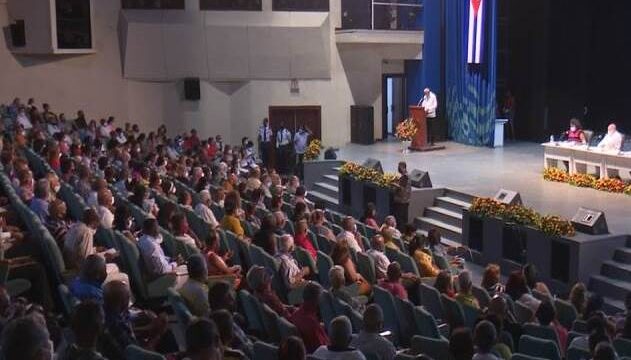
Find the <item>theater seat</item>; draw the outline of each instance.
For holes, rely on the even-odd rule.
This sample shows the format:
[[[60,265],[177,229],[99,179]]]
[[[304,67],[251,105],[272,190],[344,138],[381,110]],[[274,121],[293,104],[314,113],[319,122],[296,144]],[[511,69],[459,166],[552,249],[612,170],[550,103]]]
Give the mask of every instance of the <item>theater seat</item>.
[[[532,336],[540,339],[544,339],[554,341],[558,348],[560,349],[559,341],[558,336],[556,332],[553,327],[547,326],[543,326],[531,323],[527,323],[523,325],[523,334]]]
[[[531,356],[519,353],[515,353],[517,354],[513,354],[510,359],[513,360],[545,360],[547,359],[539,357]]]
[[[253,348],[253,352],[255,355],[255,360],[277,360],[279,355],[278,354],[279,350],[277,346],[259,341],[255,341]]]
[[[437,339],[416,335],[412,337],[411,344],[411,352],[415,354],[424,354],[434,359],[450,359],[451,357],[449,347],[449,341],[445,339]]]
[[[451,298],[444,294],[441,294],[441,303],[442,301],[446,321],[449,325],[451,329],[454,329],[465,325],[465,315],[463,310],[460,304],[455,300]]]
[[[578,318],[578,313],[575,307],[570,303],[566,301],[559,299],[555,299],[554,304],[556,309],[558,321],[567,329],[571,329],[573,322]]]
[[[334,299],[333,295],[327,290],[323,290],[319,298],[319,307],[321,315],[323,322],[326,326],[328,333],[328,326],[331,322],[336,316],[336,314],[333,303]]]
[[[613,340],[613,345],[618,355],[622,357],[631,357],[631,340],[629,340],[622,338],[617,338]]]
[[[417,328],[417,324],[415,320],[415,307],[410,301],[401,299],[393,296],[395,304],[397,315],[397,319],[401,336],[400,339],[400,345],[406,347],[410,347],[410,340],[411,336],[419,334],[419,330]]]
[[[318,269],[319,281],[323,288],[328,289],[330,286],[329,274],[329,270],[333,267],[333,261],[329,256],[322,252],[318,250],[318,256],[316,260],[316,264]]]
[[[448,333],[448,331],[441,332],[435,319],[434,316],[423,307],[421,306],[415,306],[414,309],[414,317],[419,335],[426,337],[438,339],[444,338],[443,334]],[[442,326],[448,330],[448,326],[446,324]]]
[[[491,298],[487,290],[479,286],[473,285],[472,288],[472,292],[475,298],[477,299],[481,309],[485,309],[490,304]]]
[[[383,328],[392,332],[393,336],[393,344],[398,345],[401,340],[401,336],[396,307],[392,294],[386,290],[376,285],[373,289],[373,296],[374,302],[380,306],[383,312],[383,317],[384,321]]]
[[[446,320],[445,318],[443,305],[440,296],[441,296],[437,289],[432,286],[422,283],[419,286],[421,297],[421,305],[423,305],[427,311],[433,315],[438,321],[442,321]]]
[[[180,294],[173,288],[169,288],[167,291],[169,303],[176,317],[181,333],[184,334],[189,324],[196,318],[192,315]]]
[[[363,252],[359,252],[361,253],[357,253],[357,258],[358,262],[357,265],[359,273],[371,284],[376,284],[376,279],[374,259],[369,255]]]
[[[567,349],[566,356],[566,360],[581,360],[590,359],[591,357],[591,353],[586,349],[582,349],[575,347],[571,347]]]
[[[166,358],[160,354],[146,350],[138,346],[134,345],[129,345],[125,350],[125,359],[130,360],[165,360]]]
[[[526,335],[521,335],[518,348],[520,353],[531,356],[539,357],[544,358],[550,360],[560,360],[561,358],[559,350],[555,341],[536,338],[532,336]]]
[[[253,333],[259,336],[263,337],[265,334],[265,327],[264,322],[261,311],[259,309],[259,304],[255,297],[246,290],[240,290],[238,294],[238,299],[241,306],[245,314],[247,320],[248,330]]]

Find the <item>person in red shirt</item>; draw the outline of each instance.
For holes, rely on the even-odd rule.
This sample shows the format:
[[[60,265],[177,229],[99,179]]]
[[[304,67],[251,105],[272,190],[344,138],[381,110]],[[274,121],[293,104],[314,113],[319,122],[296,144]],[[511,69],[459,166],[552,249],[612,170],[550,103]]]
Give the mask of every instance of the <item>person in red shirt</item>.
[[[218,151],[217,143],[213,137],[209,137],[208,139],[207,154],[210,159],[214,159],[214,158]]]
[[[302,219],[296,223],[296,227],[294,239],[296,245],[306,250],[311,256],[314,261],[318,260],[317,259],[317,251],[310,240],[308,234],[308,225],[306,220]]]
[[[400,298],[400,299],[407,300],[408,296],[407,292],[405,288],[401,283],[400,279],[402,274],[400,265],[396,262],[392,262],[387,269],[386,279],[379,280],[379,286],[383,288],[389,292],[393,295]]]
[[[319,302],[318,302],[322,289],[320,285],[314,282],[308,282],[303,291],[303,303],[300,307],[289,319],[296,327],[308,353],[313,353],[319,346],[328,344],[328,337],[318,316]]]

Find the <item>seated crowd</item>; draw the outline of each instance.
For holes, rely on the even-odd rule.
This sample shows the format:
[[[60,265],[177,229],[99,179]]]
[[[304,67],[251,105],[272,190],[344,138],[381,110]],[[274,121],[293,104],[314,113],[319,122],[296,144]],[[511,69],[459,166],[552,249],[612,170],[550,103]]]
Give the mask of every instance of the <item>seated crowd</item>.
[[[47,103],[40,110],[31,99],[26,106],[17,99],[2,111],[1,174],[0,229],[8,278],[0,287],[0,351],[4,360],[57,358],[62,359],[126,359],[148,350],[171,359],[306,359],[392,359],[406,356],[441,359],[509,359],[516,353],[559,359],[579,351],[585,358],[612,359],[631,342],[631,295],[624,314],[605,316],[602,298],[576,283],[566,301],[560,300],[539,280],[533,264],[511,273],[503,283],[499,265],[488,264],[479,285],[465,265],[460,250],[444,245],[436,228],[425,234],[410,224],[397,224],[394,215],[378,214],[371,203],[360,221],[310,201],[298,176],[281,177],[275,170],[254,166],[247,137],[238,147],[224,144],[220,136],[200,140],[195,131],[170,139],[164,126],[145,135],[135,124],[116,127],[114,117],[90,122],[81,110],[73,121],[53,112]],[[63,273],[52,265],[55,252],[60,254]],[[51,238],[54,249],[47,248],[46,237]],[[31,285],[21,288],[18,279]]]

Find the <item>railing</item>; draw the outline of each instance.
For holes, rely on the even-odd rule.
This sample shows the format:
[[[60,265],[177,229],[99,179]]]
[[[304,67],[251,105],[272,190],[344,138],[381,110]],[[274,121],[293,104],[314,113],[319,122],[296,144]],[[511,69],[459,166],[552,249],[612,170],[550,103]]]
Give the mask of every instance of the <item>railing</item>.
[[[422,0],[342,0],[342,29],[349,29],[390,30],[421,30],[423,26],[422,21],[422,17],[423,5]]]

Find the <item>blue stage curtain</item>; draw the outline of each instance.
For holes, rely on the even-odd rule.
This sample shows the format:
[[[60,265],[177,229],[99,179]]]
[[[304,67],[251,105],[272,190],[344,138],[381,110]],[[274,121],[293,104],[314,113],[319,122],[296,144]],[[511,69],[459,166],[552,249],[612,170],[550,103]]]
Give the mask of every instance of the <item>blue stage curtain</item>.
[[[441,21],[442,17],[441,2],[446,0],[423,0],[423,26],[424,32],[423,57],[423,71],[422,78],[423,82],[415,90],[413,95],[416,99],[413,105],[416,105],[423,95],[423,89],[426,87],[430,88],[437,96],[439,102],[444,101],[445,93],[441,83],[441,61],[443,61],[441,50]]]
[[[444,2],[446,7],[445,21],[446,29],[446,82],[447,92],[446,105],[449,124],[449,135],[455,141],[466,144],[481,146],[492,146],[494,125],[496,115],[496,0],[485,0],[484,5],[485,22],[482,64],[471,65],[467,63],[467,43],[469,12],[469,0],[449,0]]]

